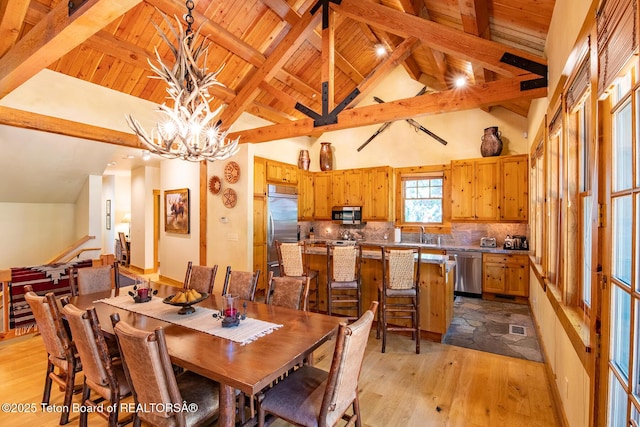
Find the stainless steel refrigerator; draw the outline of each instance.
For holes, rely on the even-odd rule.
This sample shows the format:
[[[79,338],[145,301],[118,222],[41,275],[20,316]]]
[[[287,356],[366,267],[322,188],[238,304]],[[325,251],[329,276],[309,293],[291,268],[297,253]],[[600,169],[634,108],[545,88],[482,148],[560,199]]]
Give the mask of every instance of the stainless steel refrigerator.
[[[289,186],[269,185],[267,196],[267,263],[269,270],[278,276],[278,259],[275,241],[286,242],[295,242],[298,240],[297,213],[297,188]]]

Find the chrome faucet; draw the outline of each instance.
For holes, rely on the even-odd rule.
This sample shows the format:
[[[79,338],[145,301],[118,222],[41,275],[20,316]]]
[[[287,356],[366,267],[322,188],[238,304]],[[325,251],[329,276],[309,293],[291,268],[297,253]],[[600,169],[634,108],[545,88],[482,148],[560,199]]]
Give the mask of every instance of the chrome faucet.
[[[424,238],[425,230],[424,226],[420,226],[419,243],[424,243]]]

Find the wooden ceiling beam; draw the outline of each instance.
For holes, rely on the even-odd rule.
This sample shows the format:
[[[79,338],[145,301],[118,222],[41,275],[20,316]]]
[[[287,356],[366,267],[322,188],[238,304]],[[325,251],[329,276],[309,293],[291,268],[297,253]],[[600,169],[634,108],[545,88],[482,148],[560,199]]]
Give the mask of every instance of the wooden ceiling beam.
[[[137,136],[132,134],[73,121],[20,110],[8,107],[0,106],[0,124],[27,129],[52,133],[67,136],[86,139],[128,147],[135,148],[145,149],[148,148],[140,142]]]
[[[491,35],[489,21],[489,12],[487,0],[458,0],[462,20],[463,30],[467,33],[489,40],[491,39]],[[492,72],[472,62],[471,65],[474,77],[475,83],[478,84],[494,80],[494,76]]]
[[[296,76],[283,69],[277,71],[274,77],[276,79],[288,86],[299,92],[305,96],[313,99],[321,97],[321,92],[316,88],[311,86]]]
[[[208,18],[195,10],[193,10],[192,14],[195,20],[194,29],[202,25],[201,34],[208,37],[212,41],[224,48],[256,67],[261,67],[265,60],[265,56],[257,50],[221,26],[212,21]],[[184,15],[185,11],[184,3],[177,3],[171,0],[144,0],[149,4],[162,11],[172,17],[176,15],[179,19]]]
[[[267,6],[277,15],[291,26],[294,26],[301,17],[291,8],[291,6],[283,0],[261,0],[261,2]],[[339,52],[335,52],[335,63],[338,68],[357,84],[364,80],[364,76],[343,56]],[[308,40],[320,53],[322,50],[322,36],[315,31],[309,35]]]
[[[142,0],[90,0],[69,17],[67,2],[63,1],[57,4],[46,17],[37,24],[0,59],[0,99],[58,59],[78,46],[88,38],[100,30],[112,21],[138,4]]]
[[[23,21],[29,8],[30,0],[0,0],[0,57],[2,57],[15,43],[21,31]]]
[[[335,12],[329,8],[328,13],[328,23],[327,27],[322,29],[321,70],[321,80],[323,87],[326,86],[326,93],[322,96],[326,98],[326,103],[323,98],[322,107],[323,107],[322,116],[326,115],[335,108],[335,104],[335,28]]]
[[[471,62],[477,62],[486,68],[511,78],[526,71],[499,61],[506,52],[546,65],[546,59],[512,47],[480,38],[446,26],[414,16],[368,0],[343,0],[340,4],[330,3],[331,7],[341,14],[357,21],[365,22],[371,25],[405,38],[412,36],[419,38],[424,44],[442,52],[460,57]]]
[[[378,104],[344,110],[339,116],[338,123],[318,127],[314,127],[314,119],[302,119],[286,125],[275,125],[242,131],[229,134],[229,138],[241,137],[241,143],[253,143],[264,142],[309,135],[319,132],[333,131],[417,117],[465,110],[517,100],[541,98],[547,96],[547,87],[523,91],[519,88],[522,81],[538,78],[533,74],[527,74],[469,87],[462,89],[456,89]]]
[[[278,71],[309,34],[312,32],[321,19],[321,13],[312,14],[307,11],[291,30],[275,50],[257,70],[239,92],[235,98],[224,111],[221,116],[223,126],[229,127],[240,115],[255,98],[261,82],[270,80]]]
[[[264,104],[255,101],[247,108],[246,112],[270,121],[274,123],[280,123],[278,124],[289,123],[298,119],[296,117],[292,116],[285,113],[281,111]]]
[[[368,96],[375,87],[399,65],[401,64],[411,55],[412,49],[418,45],[419,41],[416,37],[410,37],[397,46],[385,60],[380,64],[376,68],[358,87],[360,94],[350,104],[355,105]]]

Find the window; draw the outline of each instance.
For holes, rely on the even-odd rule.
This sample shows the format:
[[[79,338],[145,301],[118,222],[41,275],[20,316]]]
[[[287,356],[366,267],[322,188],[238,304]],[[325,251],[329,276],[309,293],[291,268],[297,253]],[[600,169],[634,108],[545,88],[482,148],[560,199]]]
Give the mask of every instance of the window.
[[[442,224],[444,216],[443,212],[444,180],[442,175],[438,176],[402,177],[402,183],[403,207],[402,211],[404,223]]]

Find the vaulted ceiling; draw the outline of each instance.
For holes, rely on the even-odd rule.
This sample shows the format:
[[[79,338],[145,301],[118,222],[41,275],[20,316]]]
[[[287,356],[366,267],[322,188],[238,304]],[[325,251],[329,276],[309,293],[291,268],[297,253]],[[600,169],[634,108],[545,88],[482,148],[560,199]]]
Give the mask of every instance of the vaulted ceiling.
[[[214,106],[227,104],[221,116],[223,127],[231,126],[244,111],[272,122],[271,126],[239,132],[242,142],[267,141],[424,115],[471,108],[489,109],[498,105],[526,117],[531,99],[546,96],[546,63],[543,52],[555,0],[195,0],[194,23],[211,42],[207,63],[210,70],[225,65],[218,77],[223,86],[213,88]],[[46,68],[157,103],[165,101],[165,87],[159,80],[148,78],[152,73],[146,58],[154,58],[154,47],[168,64],[173,60],[169,48],[162,41],[152,23],[168,31],[160,11],[181,21],[186,9],[184,2],[169,0],[87,0],[69,17],[67,0],[0,0],[0,76],[0,99],[41,70]],[[358,108],[358,101],[374,95],[371,90],[399,64],[409,76],[427,87],[424,96]],[[19,126],[32,118],[8,119],[22,113],[4,109],[0,123]],[[115,143],[132,146],[139,145],[133,135],[111,134]],[[336,124],[325,116],[344,101]],[[470,86],[456,90],[453,79],[464,75]],[[387,54],[377,57],[374,47],[384,45]]]

